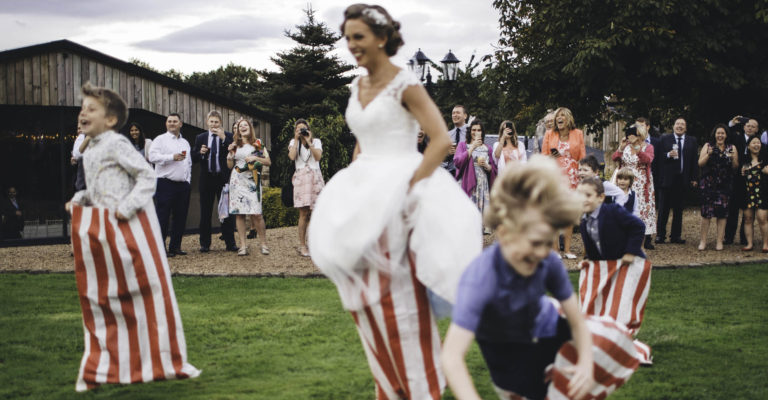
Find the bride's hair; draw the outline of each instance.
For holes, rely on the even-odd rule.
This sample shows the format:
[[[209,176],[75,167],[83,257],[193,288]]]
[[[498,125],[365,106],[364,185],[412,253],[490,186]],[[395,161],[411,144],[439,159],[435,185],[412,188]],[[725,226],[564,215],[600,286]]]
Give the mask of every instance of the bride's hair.
[[[494,229],[501,225],[505,225],[511,232],[521,232],[528,223],[542,220],[555,229],[567,228],[575,224],[582,212],[582,202],[581,198],[569,190],[566,184],[562,180],[562,174],[556,162],[547,157],[535,154],[528,163],[519,164],[514,168],[508,168],[495,180],[490,195],[490,207],[486,208],[484,217],[485,225]]]
[[[404,43],[399,31],[401,26],[399,22],[392,19],[389,13],[382,6],[358,3],[347,7],[344,13],[344,20],[341,25],[340,29],[343,35],[345,23],[351,19],[359,19],[369,26],[373,33],[378,37],[387,39],[384,49],[387,55],[394,56],[398,50]]]

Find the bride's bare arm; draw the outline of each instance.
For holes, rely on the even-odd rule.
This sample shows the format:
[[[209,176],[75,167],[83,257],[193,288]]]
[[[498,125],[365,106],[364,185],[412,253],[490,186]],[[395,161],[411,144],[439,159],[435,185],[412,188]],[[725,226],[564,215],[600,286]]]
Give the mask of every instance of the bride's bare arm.
[[[410,86],[403,92],[402,101],[417,120],[430,140],[424,154],[423,160],[415,172],[410,182],[411,187],[420,180],[430,176],[441,163],[448,153],[451,143],[447,133],[448,129],[437,107],[431,99],[423,86],[419,85]]]

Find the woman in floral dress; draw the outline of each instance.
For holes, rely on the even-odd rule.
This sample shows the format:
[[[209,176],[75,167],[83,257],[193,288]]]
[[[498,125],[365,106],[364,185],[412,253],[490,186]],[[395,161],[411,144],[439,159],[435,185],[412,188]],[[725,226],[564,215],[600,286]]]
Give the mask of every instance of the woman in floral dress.
[[[578,161],[585,157],[586,153],[583,134],[582,130],[576,129],[575,123],[572,113],[568,108],[561,107],[554,111],[554,126],[552,130],[547,131],[542,142],[541,154],[549,154],[554,157],[567,179],[569,185],[572,190],[575,190],[579,182],[578,173]],[[576,255],[570,252],[570,248],[572,233],[572,229],[566,229],[562,231],[564,238],[564,252],[563,256],[568,259],[575,259]],[[559,250],[557,247],[559,240],[554,241],[555,252]]]
[[[255,225],[261,245],[261,253],[265,255],[270,254],[266,242],[266,231],[265,224],[262,214],[262,200],[261,171],[262,167],[272,165],[268,153],[262,145],[260,140],[255,138],[253,126],[249,120],[241,119],[237,124],[237,128],[234,134],[234,142],[229,146],[227,159],[228,167],[233,168],[229,184],[229,213],[236,216],[236,224],[240,245],[237,255],[247,255],[245,219],[246,215],[255,216]]]
[[[653,250],[652,237],[656,232],[657,218],[654,191],[655,191],[651,171],[651,165],[654,158],[654,147],[646,141],[648,133],[645,124],[637,124],[627,130],[626,137],[611,158],[619,163],[619,167],[629,167],[634,173],[635,179],[631,189],[638,195],[636,199],[640,217],[646,227],[644,248]]]
[[[744,178],[746,188],[744,197],[745,201],[742,207],[744,218],[745,236],[747,240],[747,245],[741,250],[750,252],[753,248],[754,227],[753,225],[756,214],[763,241],[762,250],[763,253],[768,253],[768,200],[766,192],[768,189],[766,174],[768,174],[768,166],[760,138],[757,136],[753,136],[748,139],[747,144],[748,153],[744,158],[741,164],[741,173]]]
[[[711,140],[702,147],[698,163],[701,169],[701,177],[699,186],[701,191],[701,237],[698,250],[702,251],[706,249],[707,238],[710,221],[713,217],[716,218],[716,251],[723,250],[723,241],[730,200],[732,196],[734,172],[738,167],[738,159],[735,146],[727,143],[728,128],[723,124],[719,124],[714,127]]]

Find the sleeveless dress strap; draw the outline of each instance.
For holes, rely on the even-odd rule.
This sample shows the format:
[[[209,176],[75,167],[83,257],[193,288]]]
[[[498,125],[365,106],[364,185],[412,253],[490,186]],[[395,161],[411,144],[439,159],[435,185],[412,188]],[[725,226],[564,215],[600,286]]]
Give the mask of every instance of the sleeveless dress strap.
[[[403,69],[395,76],[394,81],[391,86],[393,91],[394,96],[398,102],[402,102],[402,94],[408,87],[417,85],[421,85],[421,83],[415,75],[409,71]]]

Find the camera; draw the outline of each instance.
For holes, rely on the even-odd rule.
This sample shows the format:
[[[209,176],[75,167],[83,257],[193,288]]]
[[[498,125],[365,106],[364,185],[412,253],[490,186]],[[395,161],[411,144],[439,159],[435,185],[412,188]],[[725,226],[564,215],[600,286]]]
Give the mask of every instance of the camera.
[[[301,128],[299,132],[302,136],[309,136],[309,133],[307,128]]]
[[[740,124],[747,124],[745,123],[749,122],[750,118],[741,116],[743,117],[739,117],[738,120]]]
[[[505,124],[505,128],[506,128],[510,129],[514,131],[515,128],[513,123],[511,122],[506,122]]]

